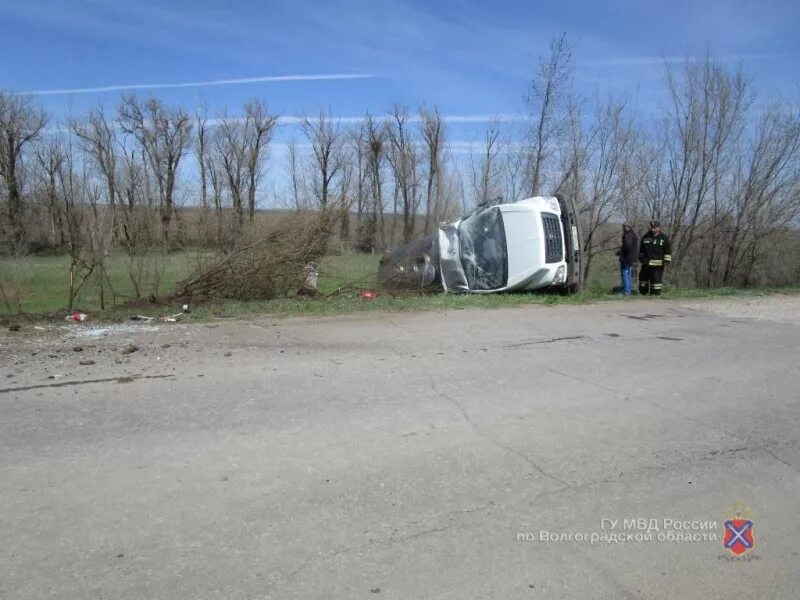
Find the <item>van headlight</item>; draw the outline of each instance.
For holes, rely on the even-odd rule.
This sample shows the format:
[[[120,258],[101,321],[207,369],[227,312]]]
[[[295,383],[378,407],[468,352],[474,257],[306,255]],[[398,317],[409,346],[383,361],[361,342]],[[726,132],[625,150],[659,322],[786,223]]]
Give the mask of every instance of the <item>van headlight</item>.
[[[566,282],[566,269],[565,265],[560,265],[557,269],[553,282],[555,284],[561,284]]]

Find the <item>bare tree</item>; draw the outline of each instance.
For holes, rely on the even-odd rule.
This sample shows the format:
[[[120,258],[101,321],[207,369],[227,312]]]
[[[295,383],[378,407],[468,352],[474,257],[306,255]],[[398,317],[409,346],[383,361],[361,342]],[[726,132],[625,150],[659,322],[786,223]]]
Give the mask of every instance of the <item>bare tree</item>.
[[[240,228],[244,222],[244,199],[246,195],[246,161],[248,140],[245,126],[241,119],[234,117],[222,116],[214,132],[214,159],[216,163],[215,172],[222,174],[225,186],[231,200],[231,204],[235,213]]]
[[[117,181],[119,186],[118,217],[118,225],[121,232],[117,243],[124,251],[128,275],[134,290],[135,297],[140,298],[148,294],[157,293],[164,270],[162,256],[152,253],[153,241],[158,240],[160,235],[157,216],[150,207],[146,197],[149,186],[146,156],[135,147],[129,148],[123,144],[120,149],[119,156],[120,169]],[[205,233],[204,226],[201,233]]]
[[[117,150],[118,142],[114,124],[107,119],[102,104],[95,109],[90,111],[86,119],[70,121],[70,128],[77,139],[78,145],[98,171],[103,181],[105,190],[105,201],[111,212],[112,237],[116,240],[117,181]]]
[[[214,159],[225,178],[225,183],[240,225],[243,223],[245,202],[250,220],[254,219],[257,189],[262,177],[267,148],[277,121],[277,117],[269,114],[264,104],[257,102],[247,102],[244,108],[244,117],[223,117],[215,130],[214,139]]]
[[[384,249],[386,245],[386,239],[384,213],[385,209],[383,190],[384,186],[385,166],[387,151],[386,144],[387,133],[384,125],[375,119],[371,114],[367,113],[361,126],[362,136],[366,146],[366,166],[369,183],[372,215],[361,236],[361,245],[366,249]]]
[[[364,215],[367,209],[368,199],[368,189],[369,185],[367,165],[368,145],[365,140],[364,131],[364,126],[359,126],[350,132],[348,137],[349,153],[351,157],[354,183],[357,227],[361,226]]]
[[[200,185],[200,226],[203,231],[203,237],[206,237],[206,231],[209,207],[208,200],[208,182],[207,163],[209,131],[206,104],[202,103],[196,112],[195,119],[196,134],[194,148],[199,171]]]
[[[408,242],[412,239],[414,231],[416,214],[420,202],[419,187],[419,164],[420,160],[417,150],[417,146],[413,138],[409,125],[407,109],[396,105],[386,123],[387,138],[390,145],[390,151],[387,156],[394,180],[396,197],[402,202],[403,224],[403,241]]]
[[[25,235],[23,220],[23,194],[21,176],[25,148],[32,142],[37,139],[47,123],[47,118],[43,110],[34,104],[31,98],[0,93],[0,178],[6,191],[7,213],[11,235],[12,253],[17,254],[21,253]]]
[[[355,197],[350,193],[354,180],[357,180],[356,166],[353,163],[349,149],[345,147],[342,153],[342,170],[337,192],[340,216],[340,240],[344,242],[350,239],[350,214]]]
[[[431,222],[441,204],[442,192],[442,181],[443,159],[445,140],[445,122],[437,107],[430,111],[423,106],[420,110],[421,132],[425,147],[427,159],[424,236],[428,236],[431,226]]]
[[[327,210],[331,193],[337,184],[337,180],[341,175],[343,164],[343,137],[339,123],[333,120],[329,113],[320,110],[316,118],[301,117],[301,127],[311,146],[313,156],[314,168],[311,173],[313,191],[318,207],[323,211]]]
[[[232,240],[226,237],[225,216],[224,208],[225,200],[225,177],[223,167],[215,157],[209,156],[206,160],[206,168],[211,186],[211,190],[214,208],[216,227],[215,233],[217,247],[224,248],[230,244]],[[237,227],[240,226],[240,220],[237,218]]]
[[[301,191],[304,187],[300,163],[300,159],[298,147],[296,140],[292,138],[287,145],[288,169],[288,173],[290,180],[292,198],[295,210],[300,211],[304,203],[301,197]]]
[[[263,175],[264,163],[267,157],[267,150],[279,118],[269,113],[264,103],[259,101],[250,101],[245,104],[245,126],[247,134],[246,157],[246,167],[248,191],[248,203],[249,219],[253,220],[255,212],[257,189]]]
[[[677,269],[696,241],[704,214],[726,170],[724,166],[744,132],[744,117],[753,100],[749,87],[749,83],[740,70],[730,73],[708,56],[703,62],[687,62],[679,73],[667,65],[666,79],[671,105],[666,139],[670,204],[668,208],[669,224],[673,245],[673,265]]]
[[[59,191],[59,180],[65,163],[68,159],[66,146],[61,136],[56,134],[51,136],[46,136],[34,145],[34,151],[39,166],[37,187],[46,204],[49,213],[51,241],[53,245],[65,246],[66,240],[62,216],[63,213]]]
[[[561,153],[564,164],[562,182],[558,190],[571,196],[581,210],[583,219],[584,280],[588,279],[594,259],[599,253],[616,249],[615,242],[619,235],[618,228],[609,226],[613,219],[626,220],[623,211],[629,196],[637,187],[633,165],[636,146],[635,126],[625,115],[625,103],[611,98],[596,110],[593,121],[587,126],[582,125],[581,106],[570,103],[570,133],[567,147]]]
[[[67,309],[72,310],[79,294],[96,271],[99,256],[92,244],[89,222],[89,211],[86,207],[86,199],[91,192],[90,178],[85,165],[78,171],[74,161],[76,153],[73,148],[71,138],[65,140],[59,136],[53,136],[43,142],[38,154],[47,161],[48,187],[51,183],[49,174],[53,174],[52,191],[61,204],[65,241],[69,255]]]
[[[524,152],[519,151],[519,143],[507,136],[502,143],[504,150],[499,157],[501,161],[500,169],[503,180],[503,197],[505,202],[513,202],[521,199],[527,196],[528,191],[525,183],[527,178],[526,173],[527,158]]]
[[[531,120],[526,149],[528,178],[528,188],[531,195],[541,194],[547,169],[556,146],[564,120],[563,111],[569,92],[568,88],[572,70],[572,48],[565,33],[551,41],[549,57],[540,59],[537,73],[531,84],[530,90],[526,99]]]
[[[170,223],[172,219],[178,168],[191,143],[192,122],[188,114],[181,108],[170,108],[164,105],[161,100],[153,97],[143,102],[138,100],[134,95],[125,95],[118,109],[119,122],[124,132],[133,135],[141,146],[148,161],[152,176],[155,181],[158,194],[163,239],[167,248],[169,244]]]
[[[149,216],[150,210],[147,192],[149,187],[147,179],[146,158],[134,148],[128,149],[124,144],[121,148],[121,164],[119,182],[119,204],[123,209],[123,218],[121,219],[122,239],[126,243],[133,243],[138,244],[152,241],[152,232],[147,229],[150,225],[149,218],[137,225],[137,213]]]
[[[774,104],[766,109],[756,124],[753,136],[746,148],[747,153],[746,162],[740,165],[742,176],[735,187],[732,196],[730,217],[727,221],[724,252],[725,257],[721,280],[722,285],[741,284],[752,285],[757,264],[772,238],[796,224],[800,211],[800,114],[797,109],[788,110],[783,106]]]
[[[671,203],[669,189],[668,163],[664,158],[667,153],[667,143],[664,128],[658,124],[650,135],[640,135],[639,147],[635,157],[635,170],[640,179],[639,194],[626,204],[625,213],[632,222],[644,223],[652,218],[665,219]]]
[[[470,160],[472,183],[476,205],[485,206],[501,202],[502,198],[498,181],[500,174],[500,168],[499,155],[501,151],[500,137],[501,129],[499,120],[495,119],[490,124],[486,131],[477,164],[472,154]]]
[[[461,169],[456,168],[452,168],[448,173],[445,183],[446,188],[442,210],[442,216],[444,220],[455,216],[455,213],[466,213],[470,208],[466,188],[465,175]],[[455,163],[454,159],[451,163]]]

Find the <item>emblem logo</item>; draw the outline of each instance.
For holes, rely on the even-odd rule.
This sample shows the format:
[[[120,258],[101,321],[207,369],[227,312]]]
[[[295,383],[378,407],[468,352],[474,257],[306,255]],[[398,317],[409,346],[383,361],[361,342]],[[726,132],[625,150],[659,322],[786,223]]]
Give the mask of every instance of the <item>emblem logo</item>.
[[[745,505],[741,503],[736,503],[729,513],[730,518],[724,521],[724,529],[723,546],[735,556],[739,556],[753,549],[755,544],[754,522],[749,518],[745,518],[750,516],[750,512]]]
[[[724,524],[725,528],[724,545],[731,553],[737,556],[743,554],[754,547],[755,543],[753,528],[753,522],[749,520],[726,520]]]

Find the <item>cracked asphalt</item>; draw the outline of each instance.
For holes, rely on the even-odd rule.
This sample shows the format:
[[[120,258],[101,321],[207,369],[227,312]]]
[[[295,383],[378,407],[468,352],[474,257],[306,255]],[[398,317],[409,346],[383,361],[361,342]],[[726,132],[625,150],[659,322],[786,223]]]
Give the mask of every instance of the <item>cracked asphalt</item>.
[[[588,305],[348,317],[99,328],[86,323],[43,331],[30,328],[0,333],[0,599],[113,599],[472,598],[797,598],[800,560],[800,391],[797,351],[800,340],[800,296],[745,302],[630,301]],[[724,524],[734,503],[745,503],[756,545],[739,560],[723,546]],[[631,519],[659,525],[657,530],[631,529]]]

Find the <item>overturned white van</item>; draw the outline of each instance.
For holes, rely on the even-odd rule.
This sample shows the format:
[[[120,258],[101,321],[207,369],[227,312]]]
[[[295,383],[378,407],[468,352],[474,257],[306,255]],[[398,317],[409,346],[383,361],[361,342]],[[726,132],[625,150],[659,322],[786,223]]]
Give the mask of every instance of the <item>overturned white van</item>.
[[[379,276],[383,285],[390,288],[420,289],[441,288],[444,292],[483,293],[539,290],[549,288],[572,292],[580,290],[582,286],[583,261],[580,231],[576,212],[572,202],[560,196],[530,198],[513,203],[478,208],[462,218],[442,225],[436,234],[395,249],[381,260]]]

